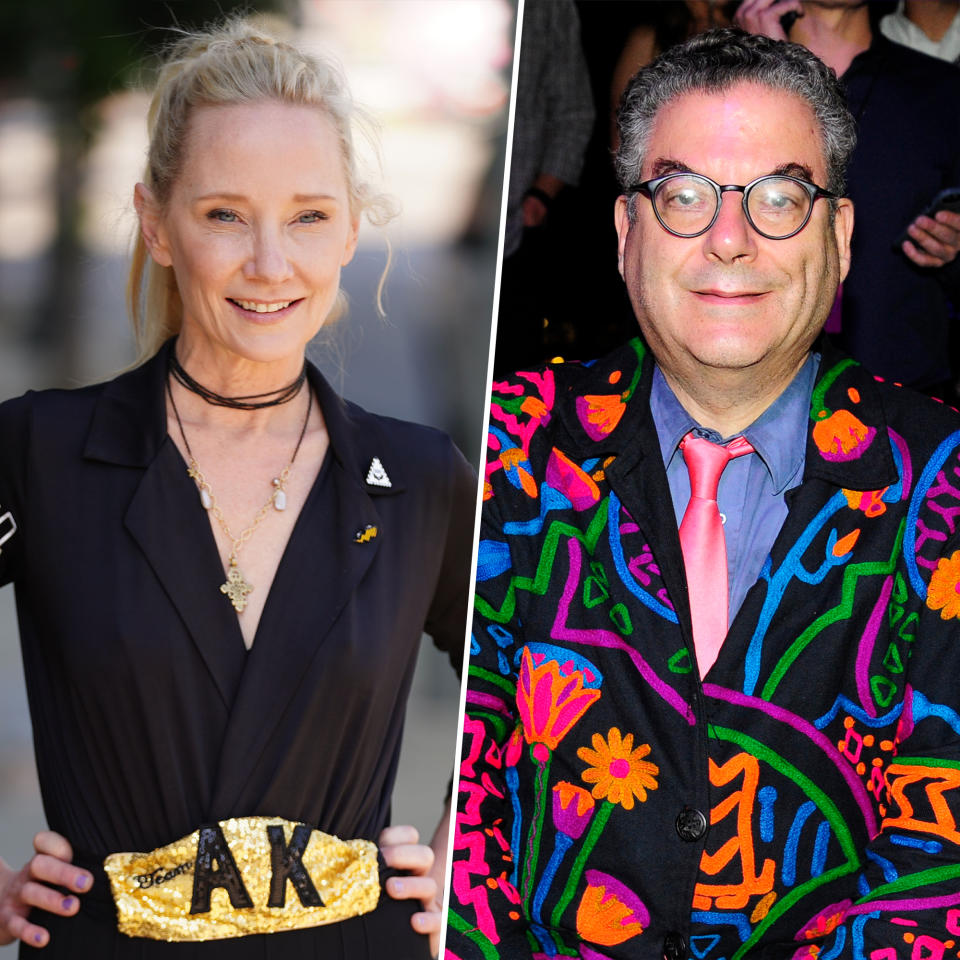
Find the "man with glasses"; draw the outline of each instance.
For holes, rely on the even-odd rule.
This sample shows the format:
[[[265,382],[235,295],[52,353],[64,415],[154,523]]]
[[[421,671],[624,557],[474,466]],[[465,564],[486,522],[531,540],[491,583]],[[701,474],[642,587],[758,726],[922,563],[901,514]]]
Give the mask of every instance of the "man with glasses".
[[[804,48],[727,30],[705,34],[667,52],[633,79],[622,102],[617,166],[623,192],[615,207],[620,266],[643,336],[593,364],[556,363],[495,382],[452,874],[447,957],[695,958],[705,960],[752,958],[943,958],[960,951],[960,419],[932,400],[880,382],[817,339],[850,261],[853,206],[844,196],[844,165],[854,143],[853,123],[834,75]]]

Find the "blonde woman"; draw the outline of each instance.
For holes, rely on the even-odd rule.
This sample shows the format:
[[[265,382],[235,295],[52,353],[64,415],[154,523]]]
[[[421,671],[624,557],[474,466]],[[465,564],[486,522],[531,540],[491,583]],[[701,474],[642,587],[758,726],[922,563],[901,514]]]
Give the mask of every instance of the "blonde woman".
[[[207,33],[183,38],[170,55],[151,106],[148,169],[134,196],[141,227],[130,288],[142,362],[111,382],[79,390],[33,393],[0,406],[0,508],[16,529],[0,548],[0,583],[14,581],[42,793],[50,831],[35,838],[36,855],[19,871],[0,862],[0,943],[15,939],[63,957],[213,957],[425,957],[438,924],[437,875],[442,875],[446,829],[441,823],[433,851],[408,827],[387,828],[406,699],[422,630],[460,659],[476,484],[469,467],[444,434],[367,413],[337,396],[305,357],[305,346],[336,309],[340,271],[353,256],[361,219],[383,220],[385,204],[358,178],[351,129],[355,111],[336,69],[241,21]]]

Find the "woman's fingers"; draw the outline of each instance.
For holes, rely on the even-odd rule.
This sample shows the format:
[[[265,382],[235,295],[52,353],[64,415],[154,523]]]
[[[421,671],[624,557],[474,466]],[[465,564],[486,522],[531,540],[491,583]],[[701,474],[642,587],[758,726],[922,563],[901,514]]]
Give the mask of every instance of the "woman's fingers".
[[[420,901],[425,909],[411,915],[411,925],[416,932],[429,936],[431,955],[437,955],[441,922],[439,888],[436,880],[428,875],[435,858],[434,852],[430,846],[419,843],[419,833],[413,826],[399,825],[386,828],[380,835],[379,840],[381,853],[387,865],[394,869],[407,871],[406,875],[387,878],[385,886],[386,892],[392,899],[415,899]]]
[[[4,924],[0,917],[0,925],[5,926],[11,938],[18,939],[31,946],[42,947],[49,942],[49,933],[43,928],[31,923],[23,916],[19,914],[11,914]]]
[[[435,911],[414,913],[411,917],[411,925],[416,932],[424,935],[428,935],[430,952],[432,957],[437,957],[439,946],[439,934],[441,923],[441,916],[439,910]]]
[[[424,844],[415,843],[381,847],[381,852],[387,865],[395,869],[409,871],[419,874],[424,874],[428,872],[434,863],[434,853],[430,847]]]
[[[72,861],[73,857],[72,847],[67,839],[58,833],[49,830],[37,832],[33,839],[34,850],[38,854],[45,854],[60,860],[68,862]]]
[[[88,891],[93,883],[93,877],[90,872],[72,864],[73,851],[69,841],[61,835],[52,831],[41,831],[35,835],[33,843],[36,854],[28,864],[31,879],[64,887],[79,893]]]
[[[0,945],[16,938],[34,947],[44,947],[50,940],[48,931],[28,920],[30,909],[36,908],[62,916],[75,915],[80,908],[79,897],[56,887],[79,893],[89,890],[93,883],[93,875],[71,863],[73,852],[69,842],[62,836],[51,831],[44,831],[35,835],[33,843],[36,853],[26,865],[18,871],[14,871],[0,860]]]
[[[387,880],[385,885],[388,893],[393,899],[419,899],[426,902],[437,897],[438,886],[433,877],[409,875],[411,876],[392,877]]]
[[[42,883],[65,887],[80,893],[88,891],[92,885],[92,876],[88,871],[80,869],[71,863],[61,860],[47,854],[36,854],[28,864],[29,878]]]
[[[434,854],[431,848],[427,845],[419,843],[419,833],[415,827],[408,825],[396,825],[384,829],[379,836],[379,845],[386,864],[393,869],[410,871],[419,874],[427,873],[433,864]]]
[[[33,881],[26,881],[20,891],[20,899],[26,906],[39,908],[48,912],[64,916],[74,915],[79,909],[79,899],[71,894],[65,894],[50,887]]]
[[[385,828],[379,836],[378,843],[381,848],[405,844],[417,844],[419,841],[419,832],[413,825],[396,825]]]

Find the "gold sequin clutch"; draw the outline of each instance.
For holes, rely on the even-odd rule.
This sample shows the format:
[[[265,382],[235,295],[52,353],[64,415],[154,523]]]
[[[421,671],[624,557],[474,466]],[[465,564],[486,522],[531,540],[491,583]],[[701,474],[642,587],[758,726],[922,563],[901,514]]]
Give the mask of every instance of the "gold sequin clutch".
[[[104,861],[118,915],[118,930],[130,936],[170,941],[201,941],[303,928],[331,923],[370,912],[377,906],[380,890],[376,844],[366,840],[342,840],[302,824],[270,817],[241,817],[202,827],[185,838],[147,853],[115,853]]]

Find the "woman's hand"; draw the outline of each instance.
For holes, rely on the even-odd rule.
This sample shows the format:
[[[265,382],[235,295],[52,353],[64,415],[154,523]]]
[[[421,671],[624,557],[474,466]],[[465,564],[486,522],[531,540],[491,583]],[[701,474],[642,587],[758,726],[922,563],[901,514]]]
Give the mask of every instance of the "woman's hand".
[[[35,856],[17,872],[0,859],[0,945],[8,944],[17,938],[33,947],[43,947],[49,942],[48,930],[29,922],[28,915],[31,909],[36,907],[61,916],[71,916],[79,911],[79,898],[52,888],[58,886],[80,893],[89,891],[93,882],[92,874],[71,864],[73,853],[69,842],[59,834],[45,830],[34,837]]]
[[[435,957],[438,951],[442,900],[442,864],[440,882],[435,875],[435,854],[429,845],[419,843],[419,834],[414,826],[390,826],[382,831],[378,839],[381,852],[387,865],[395,869],[408,871],[410,875],[390,877],[386,882],[386,890],[389,896],[395,899],[419,899],[424,909],[411,917],[412,926],[419,933],[429,936],[431,953]]]

